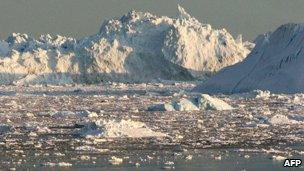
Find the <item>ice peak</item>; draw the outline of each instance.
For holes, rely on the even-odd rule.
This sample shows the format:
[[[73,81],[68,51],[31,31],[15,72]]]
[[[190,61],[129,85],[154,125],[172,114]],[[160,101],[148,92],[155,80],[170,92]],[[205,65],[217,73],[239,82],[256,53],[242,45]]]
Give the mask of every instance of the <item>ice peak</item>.
[[[190,14],[188,14],[184,8],[180,5],[178,3],[178,11],[179,13],[178,14],[180,18],[184,19],[188,19],[192,18]]]
[[[274,33],[274,35],[279,34],[286,34],[286,33],[290,35],[291,36],[293,36],[303,32],[304,28],[304,24],[288,23],[286,24],[285,24],[279,27]]]
[[[228,68],[217,74],[200,86],[195,89],[201,92],[210,93],[233,93],[246,92],[258,89],[271,91],[277,93],[303,93],[304,91],[303,73],[304,55],[303,51],[304,47],[303,43],[304,31],[304,24],[299,24],[289,23],[281,26],[273,32],[258,36],[254,43],[256,43],[255,47],[245,60],[238,64]]]
[[[7,38],[7,42],[10,43],[19,43],[27,41],[29,38],[30,37],[26,34],[17,33],[13,33]]]
[[[120,21],[123,23],[129,22],[131,21],[135,21],[142,20],[146,18],[150,18],[154,16],[153,15],[147,12],[143,12],[132,10],[130,11],[126,14],[121,17]]]

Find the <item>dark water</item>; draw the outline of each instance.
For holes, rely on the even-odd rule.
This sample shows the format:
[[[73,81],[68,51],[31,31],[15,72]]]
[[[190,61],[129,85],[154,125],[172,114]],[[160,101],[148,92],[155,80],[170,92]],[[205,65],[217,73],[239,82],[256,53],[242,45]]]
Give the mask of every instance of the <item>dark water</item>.
[[[31,161],[20,167],[17,167],[17,170],[42,170],[46,171],[57,170],[98,171],[103,170],[112,171],[121,170],[125,171],[142,170],[146,171],[163,170],[176,170],[180,171],[189,170],[202,170],[211,171],[226,170],[230,171],[245,170],[247,171],[264,170],[276,171],[281,170],[303,170],[303,166],[296,168],[284,168],[283,166],[284,160],[280,161],[274,160],[271,158],[272,154],[257,153],[239,152],[233,150],[215,149],[208,149],[190,152],[188,153],[193,155],[192,160],[186,160],[184,155],[179,155],[173,152],[157,151],[159,152],[147,151],[136,151],[126,154],[117,154],[117,156],[122,158],[128,156],[121,165],[115,166],[109,164],[108,159],[111,157],[106,155],[102,156],[97,156],[96,164],[92,164],[92,161],[74,161],[73,166],[71,167],[52,167],[39,165],[40,160]],[[175,162],[172,166],[164,164],[169,161]],[[221,156],[221,160],[216,160],[214,156]],[[147,157],[152,155],[153,159],[148,160]],[[301,159],[301,156],[294,156],[291,158],[297,158]],[[140,166],[136,168],[135,163],[140,163]],[[67,161],[68,156],[67,155],[63,161]],[[249,155],[249,158],[245,158],[244,155]],[[60,163],[60,160],[56,161]],[[304,159],[302,155],[302,160]]]

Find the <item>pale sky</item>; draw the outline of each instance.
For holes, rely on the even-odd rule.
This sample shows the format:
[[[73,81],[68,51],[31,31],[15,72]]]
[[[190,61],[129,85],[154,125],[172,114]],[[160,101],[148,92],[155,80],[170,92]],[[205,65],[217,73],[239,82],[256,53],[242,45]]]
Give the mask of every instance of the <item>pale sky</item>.
[[[225,28],[234,35],[243,34],[245,39],[253,39],[259,34],[273,30],[282,24],[290,22],[304,22],[304,0],[0,0],[0,38],[5,39],[10,33],[15,32],[26,33],[35,36],[48,33],[53,34],[59,34],[79,38],[97,33],[101,24],[105,19],[109,19],[115,17],[119,17],[132,9],[143,11],[148,11],[158,15],[162,15],[175,16],[177,12],[177,4],[180,3],[189,13],[200,21],[211,24],[215,28]]]

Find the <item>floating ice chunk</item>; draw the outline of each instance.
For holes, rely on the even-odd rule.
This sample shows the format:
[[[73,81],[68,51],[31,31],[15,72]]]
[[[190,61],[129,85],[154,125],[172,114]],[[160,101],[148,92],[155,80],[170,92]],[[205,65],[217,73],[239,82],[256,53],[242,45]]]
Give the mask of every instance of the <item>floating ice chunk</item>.
[[[84,111],[78,112],[77,115],[80,116],[85,117],[94,118],[98,117],[98,114],[95,112],[86,110]]]
[[[286,116],[284,115],[278,114],[274,116],[270,119],[270,121],[269,122],[273,125],[280,125],[293,124],[297,124],[302,123],[295,120],[290,119]]]
[[[287,158],[282,156],[277,155],[279,156],[272,156],[272,159],[275,160],[279,161],[284,160]]]
[[[81,157],[80,155],[80,160],[82,160],[87,161],[91,159],[91,157],[89,156],[82,155]]]
[[[53,154],[56,156],[65,156],[65,154],[58,152]]]
[[[52,131],[47,127],[43,127],[37,126],[36,130],[37,128],[37,133],[49,133]]]
[[[193,156],[191,155],[189,155],[184,159],[188,160],[192,160],[193,158]]]
[[[169,169],[167,170],[171,169],[175,169],[174,165],[176,164],[172,161],[168,161],[164,163],[163,169]]]
[[[222,160],[222,156],[220,155],[216,156],[213,158],[216,160]]]
[[[58,111],[54,113],[49,114],[53,117],[58,118],[62,118],[77,117],[86,117],[93,118],[98,117],[98,114],[95,112],[90,111],[86,110],[82,111],[78,111],[76,112],[70,111]]]
[[[84,146],[80,146],[75,148],[76,151],[80,151],[92,153],[105,153],[111,151],[108,149],[99,149],[93,146],[90,146],[86,145]]]
[[[108,137],[116,138],[121,137],[138,138],[147,137],[163,137],[167,135],[165,134],[160,132],[156,132],[150,129],[145,123],[136,121],[129,120],[125,120],[117,121],[113,120],[107,121],[99,120],[97,123],[97,125],[104,127],[105,131],[105,136]]]
[[[90,118],[94,118],[98,117],[98,114],[95,112],[89,112],[91,113],[87,116]]]
[[[60,167],[71,167],[73,165],[71,163],[63,162],[59,162],[58,165]]]
[[[29,112],[25,114],[26,117],[31,118],[35,118],[35,115],[32,113]]]
[[[291,103],[301,105],[303,105],[304,94],[296,94],[291,101]]]
[[[36,132],[31,132],[27,135],[30,137],[37,137],[38,136]]]
[[[135,163],[136,168],[137,167],[140,167],[140,163]]]
[[[92,122],[84,124],[80,131],[78,131],[78,134],[87,138],[95,138],[99,137],[112,138],[122,138],[127,137],[132,138],[153,137],[163,137],[167,135],[165,134],[160,132],[156,132],[151,129],[144,123],[136,121],[128,120],[122,120],[118,121],[112,120],[97,120],[96,122]]]
[[[222,100],[218,99],[219,98],[214,98],[206,94],[202,94],[201,96],[196,99],[198,107],[202,110],[231,110],[234,108]]]
[[[162,104],[156,104],[149,107],[148,106],[148,111],[175,111],[174,105],[171,103],[166,103]]]
[[[254,91],[244,93],[236,94],[234,96],[246,98],[257,98],[264,99],[268,99],[271,95],[270,91],[256,90],[252,90]]]
[[[157,104],[152,106],[148,108],[148,111],[189,111],[208,110],[232,110],[233,108],[228,104],[220,99],[214,98],[206,94],[202,94],[200,97],[192,99],[186,99],[184,98],[178,101],[172,102],[173,103]]]
[[[259,98],[266,99],[270,97],[271,95],[270,91],[255,90],[252,92],[252,93],[255,98]]]
[[[115,156],[112,156],[110,160],[108,161],[113,165],[119,165],[123,163],[123,159]]]
[[[56,165],[56,163],[48,162],[41,164],[44,166],[55,167]]]
[[[105,131],[103,127],[98,126],[95,122],[90,122],[82,124],[77,124],[76,127],[82,127],[79,132],[78,130],[77,133],[81,136],[86,137],[86,138],[103,136]]]
[[[174,108],[178,111],[197,111],[200,109],[190,100],[186,99],[182,99],[178,102],[174,103]]]

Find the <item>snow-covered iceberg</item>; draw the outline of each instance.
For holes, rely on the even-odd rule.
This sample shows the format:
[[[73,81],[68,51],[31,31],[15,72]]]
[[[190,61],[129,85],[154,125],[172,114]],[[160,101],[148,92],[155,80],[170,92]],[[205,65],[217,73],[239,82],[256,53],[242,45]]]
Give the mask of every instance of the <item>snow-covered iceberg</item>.
[[[74,77],[80,75],[79,66],[79,62],[78,58],[75,54],[75,49],[77,44],[75,39],[59,36],[52,37],[49,35],[44,35],[37,39],[32,38],[25,34],[14,33],[1,43],[0,44],[0,84],[40,84],[44,83],[55,84],[63,84],[72,83],[81,77]]]
[[[274,33],[268,33],[257,38],[255,47],[247,58],[242,62],[224,69],[206,82],[194,89],[195,91],[211,93],[231,93],[246,92],[258,89],[263,90],[268,90],[277,93],[287,93],[304,92],[304,76],[303,72],[304,56],[304,24],[286,24],[279,27]]]
[[[79,40],[71,38],[59,36],[53,37],[49,35],[42,36],[38,39],[32,38],[25,34],[12,34],[6,41],[0,41],[0,84],[40,84],[45,83],[49,84],[88,83],[93,83],[106,80],[125,81],[150,81],[155,79],[178,80],[188,80],[205,77],[216,72],[222,68],[236,63],[242,61],[252,48],[253,44],[247,42],[243,42],[241,36],[235,40],[225,29],[219,30],[212,29],[210,25],[201,23],[190,15],[179,5],[177,18],[172,18],[164,16],[160,17],[148,13],[132,11],[118,19],[112,19],[103,23],[99,33]]]

